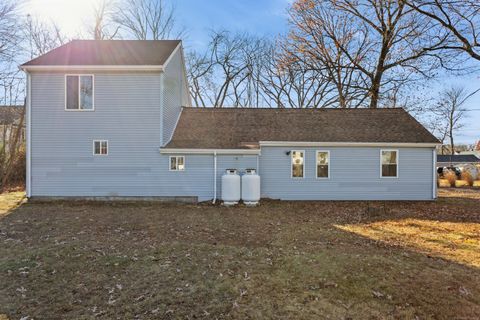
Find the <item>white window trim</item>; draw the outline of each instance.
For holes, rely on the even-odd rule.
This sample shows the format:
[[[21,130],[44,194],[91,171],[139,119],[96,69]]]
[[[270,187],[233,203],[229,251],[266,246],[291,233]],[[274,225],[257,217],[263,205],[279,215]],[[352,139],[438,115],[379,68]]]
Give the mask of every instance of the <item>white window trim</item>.
[[[64,81],[65,92],[64,93],[64,105],[65,111],[72,112],[91,112],[95,111],[95,78],[94,74],[65,74]],[[92,109],[81,109],[80,106],[80,99],[81,101],[80,92],[80,88],[81,84],[80,79],[81,76],[91,76],[92,78]],[[67,106],[67,77],[69,76],[77,76],[79,77],[78,86],[79,93],[78,98],[78,104],[79,108],[77,109],[68,109]]]
[[[383,179],[398,179],[399,177],[399,150],[397,149],[380,149],[379,159],[380,169],[380,178]],[[396,153],[396,164],[397,168],[396,172],[396,176],[383,176],[382,173],[382,153],[385,151],[395,151]]]
[[[186,157],[183,155],[179,155],[175,156],[169,156],[169,160],[168,165],[170,173],[171,172],[185,172],[186,170]],[[177,169],[175,170],[171,168],[171,159],[174,158],[183,158],[183,161],[184,169],[182,170]],[[177,168],[178,166],[178,160],[176,160],[177,162]]]
[[[315,173],[316,179],[323,180],[329,180],[330,178],[330,168],[331,166],[330,161],[331,163],[330,156],[330,151],[328,150],[317,150],[315,156],[315,162],[316,164],[315,168]],[[328,176],[326,177],[318,177],[318,154],[321,153],[327,153],[328,161]]]
[[[305,150],[290,150],[290,167],[291,179],[296,179],[294,180],[300,179],[304,179],[306,174],[306,155]],[[293,153],[295,152],[302,152],[303,154],[303,173],[302,177],[294,177],[293,174]]]
[[[102,140],[96,139],[98,140],[93,140],[93,149],[92,151],[94,156],[108,156],[109,154],[109,141],[107,140]],[[105,154],[96,154],[95,151],[95,144],[96,142],[100,142],[100,152],[101,150],[101,144],[102,142],[106,142],[107,144],[107,153]]]

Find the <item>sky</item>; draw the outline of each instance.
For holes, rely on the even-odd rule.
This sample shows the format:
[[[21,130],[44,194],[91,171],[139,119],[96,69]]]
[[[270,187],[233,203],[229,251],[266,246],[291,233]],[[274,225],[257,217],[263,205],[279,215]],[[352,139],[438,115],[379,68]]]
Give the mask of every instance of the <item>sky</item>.
[[[292,0],[171,0],[175,7],[178,23],[186,29],[186,38],[183,43],[187,50],[194,48],[202,50],[207,44],[209,32],[213,30],[226,30],[234,32],[246,32],[260,36],[270,37],[286,33],[288,29],[287,20],[287,9]],[[53,21],[70,37],[78,37],[78,35],[85,34],[85,27],[91,17],[91,13],[95,4],[98,0],[26,0],[22,7],[23,12],[46,21]],[[457,143],[466,143],[471,144],[480,138],[480,92],[471,98],[465,106],[468,110],[465,121],[466,125],[456,136]],[[435,86],[438,91],[442,86],[461,85],[472,91],[480,88],[480,73],[457,78],[449,77],[436,82]]]

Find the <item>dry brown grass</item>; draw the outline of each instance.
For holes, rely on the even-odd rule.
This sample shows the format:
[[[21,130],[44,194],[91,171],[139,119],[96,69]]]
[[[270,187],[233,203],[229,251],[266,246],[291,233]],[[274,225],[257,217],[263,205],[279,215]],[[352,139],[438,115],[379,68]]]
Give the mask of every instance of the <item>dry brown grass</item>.
[[[15,209],[0,218],[0,315],[5,314],[11,319],[26,317],[41,319],[307,319],[327,318],[336,319],[476,319],[480,317],[480,256],[479,251],[480,191],[472,189],[442,189],[437,202],[287,202],[265,201],[257,208],[141,203],[116,203],[106,204],[89,202],[25,203],[15,208],[22,195],[0,195],[0,202]],[[370,206],[383,210],[367,210]]]
[[[449,181],[445,179],[438,179],[438,186],[442,188],[449,187],[451,187],[451,185]]]
[[[364,224],[340,225],[338,228],[351,232],[373,239],[395,245],[410,247],[429,255],[441,257],[453,261],[475,267],[480,268],[480,224],[476,223],[437,221],[407,218],[399,220],[389,220]]]
[[[457,179],[456,173],[448,169],[448,171],[444,173],[444,179],[445,179],[449,182],[451,187],[455,187],[455,183]]]
[[[473,186],[473,182],[474,180],[472,176],[469,171],[465,171],[461,173],[461,180],[465,181],[467,182],[469,186]]]

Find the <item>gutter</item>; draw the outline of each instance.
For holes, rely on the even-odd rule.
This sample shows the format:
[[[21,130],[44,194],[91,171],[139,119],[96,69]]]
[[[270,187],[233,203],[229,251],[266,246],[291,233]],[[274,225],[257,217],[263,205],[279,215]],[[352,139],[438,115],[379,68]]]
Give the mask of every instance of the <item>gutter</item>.
[[[230,155],[261,155],[261,149],[203,149],[181,148],[160,148],[160,154],[198,154],[210,155],[208,154],[217,155],[223,155],[221,154]]]
[[[164,71],[164,65],[22,65],[18,67],[24,71],[55,71],[78,70],[88,70],[111,71]]]
[[[439,143],[406,143],[384,142],[319,142],[315,142],[307,141],[303,142],[295,141],[260,141],[259,143],[261,147],[294,147],[298,146],[307,147],[419,147],[417,148],[435,147],[441,144]]]

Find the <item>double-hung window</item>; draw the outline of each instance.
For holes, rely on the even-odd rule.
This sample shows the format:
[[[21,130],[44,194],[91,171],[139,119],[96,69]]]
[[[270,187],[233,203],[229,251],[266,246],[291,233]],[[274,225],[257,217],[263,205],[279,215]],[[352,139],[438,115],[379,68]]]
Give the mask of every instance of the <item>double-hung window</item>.
[[[94,140],[93,145],[93,151],[94,155],[108,155],[108,141],[106,140]]]
[[[316,172],[317,178],[322,179],[328,179],[329,177],[329,172],[330,152],[328,151],[322,151],[320,150],[316,152],[316,167],[317,165]]]
[[[293,150],[295,151],[291,151],[291,174],[292,178],[303,178],[304,176],[304,155],[305,155],[304,151],[303,151]]]
[[[93,75],[66,75],[66,88],[65,109],[69,111],[94,111],[94,82]]]
[[[381,177],[390,178],[394,178],[398,177],[398,150],[381,150]]]
[[[185,157],[183,156],[171,156],[170,159],[169,164],[170,168],[169,166],[170,171],[184,171],[185,169]]]

